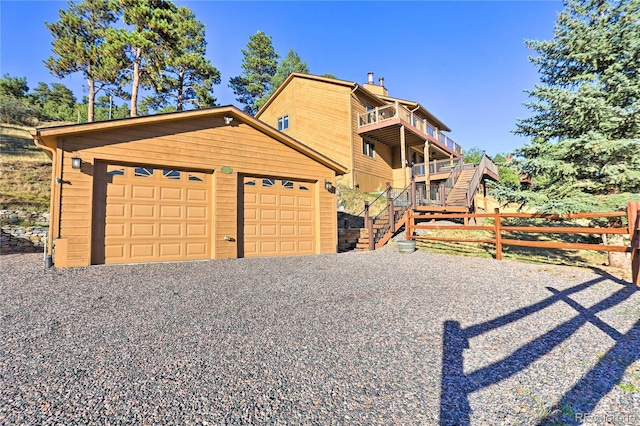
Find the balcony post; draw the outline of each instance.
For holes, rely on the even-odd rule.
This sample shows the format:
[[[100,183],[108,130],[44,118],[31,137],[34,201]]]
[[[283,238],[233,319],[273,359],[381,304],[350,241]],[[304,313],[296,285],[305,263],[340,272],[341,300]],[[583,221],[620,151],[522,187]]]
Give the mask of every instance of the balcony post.
[[[425,171],[425,177],[426,187],[428,188],[430,184],[430,178],[429,163],[430,159],[429,144],[429,140],[427,139],[426,138],[425,142],[423,154],[424,155]],[[434,174],[435,172],[435,167],[434,169]]]
[[[417,189],[415,178],[412,174],[411,181],[411,209],[414,210],[415,210],[416,206],[416,187]]]
[[[378,123],[379,121],[379,107],[376,107],[375,110],[375,123]]]
[[[441,202],[441,206],[446,206],[445,192],[445,185],[444,183],[440,183],[439,188]]]
[[[400,139],[402,170],[404,180],[403,183],[403,188],[406,188],[407,184],[407,164],[408,162],[406,156],[406,151],[405,130],[405,126],[401,124],[400,131]]]
[[[388,182],[386,183],[387,187],[386,189],[387,195],[386,193],[389,215],[389,224],[392,230],[393,229],[395,228],[395,208],[392,195],[392,188],[391,184]]]

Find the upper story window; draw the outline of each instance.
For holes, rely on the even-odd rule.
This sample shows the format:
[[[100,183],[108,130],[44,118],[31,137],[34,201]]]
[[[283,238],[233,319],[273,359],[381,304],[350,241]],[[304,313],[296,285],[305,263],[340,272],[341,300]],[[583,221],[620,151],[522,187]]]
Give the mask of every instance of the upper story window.
[[[366,140],[363,140],[363,154],[368,157],[375,158],[375,144]]]
[[[287,115],[278,118],[277,125],[277,129],[281,131],[289,128],[289,116]]]

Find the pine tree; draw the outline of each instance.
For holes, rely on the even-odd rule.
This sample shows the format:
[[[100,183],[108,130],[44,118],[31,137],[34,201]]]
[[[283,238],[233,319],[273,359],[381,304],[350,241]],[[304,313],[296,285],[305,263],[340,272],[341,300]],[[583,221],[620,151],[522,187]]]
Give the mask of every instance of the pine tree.
[[[160,69],[155,69],[152,77],[157,93],[143,100],[145,109],[151,109],[158,110],[169,105],[171,100],[175,100],[175,110],[181,111],[190,104],[198,108],[203,107],[214,106],[216,100],[213,94],[213,85],[220,84],[220,73],[205,56],[206,52],[205,27],[202,22],[198,21],[192,11],[186,7],[178,7],[172,26],[177,36],[177,42],[173,49],[167,51],[163,65]]]
[[[271,37],[270,37],[260,31],[250,37],[247,46],[247,50],[242,50],[244,57],[242,65],[243,73],[239,76],[231,78],[229,85],[238,96],[237,100],[241,103],[245,105],[244,111],[253,115],[259,110],[259,101],[269,92],[271,85],[271,80],[276,73],[277,69],[277,60],[279,56],[273,48]]]
[[[539,54],[530,60],[539,68],[541,83],[528,93],[535,100],[525,105],[533,111],[533,116],[519,121],[515,133],[533,138],[532,142],[515,152],[517,167],[535,181],[532,190],[516,192],[500,186],[493,194],[503,201],[515,201],[543,211],[560,213],[624,208],[628,199],[640,195],[640,0],[576,0],[568,2],[557,20],[554,38],[549,41],[527,41],[528,46]]]
[[[68,10],[59,10],[60,20],[54,23],[46,23],[54,38],[52,44],[53,55],[45,61],[45,66],[60,79],[75,72],[82,72],[87,82],[88,90],[88,121],[94,121],[94,105],[96,93],[106,86],[115,82],[121,66],[121,56],[109,50],[105,39],[107,31],[113,23],[117,21],[119,12],[119,6],[115,0],[85,0],[77,4],[70,2]]]
[[[275,73],[271,79],[270,84],[270,88],[267,94],[260,98],[256,103],[256,108],[259,109],[264,105],[269,98],[284,82],[289,75],[294,72],[307,74],[310,72],[306,62],[301,60],[300,56],[292,49],[290,49],[287,54],[282,60],[278,66]]]
[[[123,21],[129,28],[110,29],[108,36],[108,40],[113,51],[121,52],[126,56],[129,66],[125,73],[124,81],[131,84],[130,103],[130,116],[138,116],[138,100],[140,88],[151,87],[153,80],[152,76],[164,70],[166,66],[165,60],[168,53],[176,49],[179,37],[173,26],[176,19],[177,8],[170,0],[119,0],[123,10]],[[119,97],[124,93],[118,92]]]

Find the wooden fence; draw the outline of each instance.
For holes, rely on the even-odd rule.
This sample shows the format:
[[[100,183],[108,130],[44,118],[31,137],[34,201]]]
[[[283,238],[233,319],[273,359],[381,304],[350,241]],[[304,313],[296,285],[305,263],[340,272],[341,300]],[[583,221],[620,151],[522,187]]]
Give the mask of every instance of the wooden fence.
[[[626,252],[631,253],[632,267],[632,280],[634,284],[640,285],[640,201],[633,201],[628,203],[627,212],[595,212],[560,215],[550,214],[502,213],[496,208],[494,213],[474,214],[436,214],[416,215],[410,209],[406,213],[405,225],[407,239],[434,241],[487,243],[495,244],[497,261],[502,259],[502,246],[506,245],[558,249],[606,251],[611,252]],[[573,243],[554,241],[532,241],[503,238],[502,231],[511,231],[527,233],[552,234],[611,234],[628,235],[630,239],[630,246],[623,246],[580,243]],[[627,217],[628,227],[610,227],[605,228],[585,227],[516,226],[502,226],[502,219],[507,218],[541,219],[550,221],[568,219],[614,218],[617,217]],[[436,229],[493,231],[494,238],[462,238],[431,236],[414,236],[415,230],[438,230]],[[416,224],[416,221],[437,220],[464,219],[464,225],[444,225],[421,223]],[[480,225],[469,225],[469,219],[483,219],[490,218],[494,219],[494,224],[490,226]]]

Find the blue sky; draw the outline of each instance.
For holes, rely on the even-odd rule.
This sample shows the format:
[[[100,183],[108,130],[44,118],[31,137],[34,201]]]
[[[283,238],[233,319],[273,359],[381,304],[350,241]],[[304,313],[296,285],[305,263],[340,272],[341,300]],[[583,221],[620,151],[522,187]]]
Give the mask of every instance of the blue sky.
[[[540,80],[537,70],[527,59],[532,54],[523,43],[527,39],[552,39],[555,20],[563,5],[561,1],[434,1],[394,2],[380,1],[324,2],[176,1],[178,5],[187,5],[206,26],[208,46],[207,56],[222,73],[222,83],[214,89],[219,104],[240,106],[228,85],[229,78],[241,74],[242,52],[250,35],[260,30],[272,37],[275,50],[283,57],[291,47],[306,61],[313,74],[331,73],[342,79],[364,84],[369,71],[374,71],[376,83],[383,76],[390,96],[418,101],[451,128],[450,136],[465,148],[478,147],[492,154],[509,151],[528,143],[527,139],[512,134],[517,119],[531,115],[522,104],[527,100],[526,89],[531,89]],[[31,89],[41,82],[60,82],[44,67],[43,61],[51,55],[51,36],[44,23],[58,20],[58,10],[66,7],[66,2],[52,1],[1,1],[0,6],[0,73],[26,78]],[[79,73],[62,80],[80,99],[83,95],[84,79]]]

